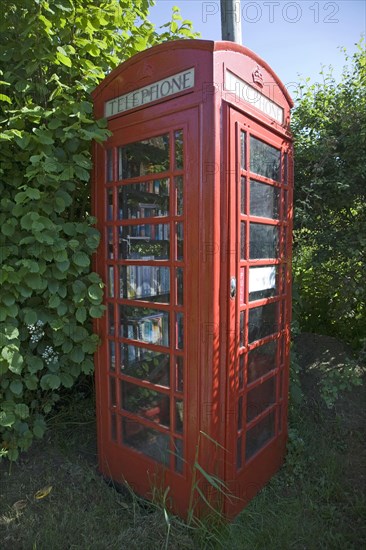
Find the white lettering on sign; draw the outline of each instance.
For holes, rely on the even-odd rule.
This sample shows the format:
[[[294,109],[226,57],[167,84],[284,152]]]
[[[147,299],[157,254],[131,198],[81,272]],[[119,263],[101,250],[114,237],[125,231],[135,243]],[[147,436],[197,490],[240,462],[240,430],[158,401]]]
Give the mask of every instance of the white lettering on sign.
[[[112,116],[135,108],[172,95],[194,87],[195,76],[194,67],[182,72],[181,72],[139,89],[105,102],[105,117],[107,118]]]
[[[261,93],[261,92],[238,77],[226,69],[225,78],[225,89],[230,92],[234,93],[238,97],[244,101],[251,104],[264,113],[277,121],[281,124],[283,124],[284,118],[284,110],[274,102]]]
[[[249,293],[275,288],[276,286],[276,270],[275,266],[266,266],[264,267],[258,267],[249,269]]]

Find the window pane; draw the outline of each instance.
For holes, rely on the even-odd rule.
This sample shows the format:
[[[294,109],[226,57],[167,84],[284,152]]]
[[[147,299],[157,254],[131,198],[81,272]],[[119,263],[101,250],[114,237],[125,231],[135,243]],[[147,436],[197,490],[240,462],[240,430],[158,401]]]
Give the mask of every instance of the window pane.
[[[118,164],[119,180],[124,179],[142,176],[147,174],[163,172],[169,169],[169,134],[164,135],[129,144],[118,149]]]
[[[278,294],[278,279],[277,274],[278,270],[277,266],[265,266],[261,267],[249,267],[249,301],[257,300],[274,296]]]
[[[108,227],[107,230],[107,240],[108,258],[113,260],[114,256],[113,229],[112,227]]]
[[[249,352],[248,357],[248,369],[247,374],[248,384],[267,374],[267,373],[276,368],[277,349],[278,339],[267,343]]]
[[[275,416],[274,412],[272,412],[268,415],[261,421],[247,432],[246,437],[246,449],[245,456],[247,461],[258,451],[274,436],[275,430]]]
[[[134,384],[123,381],[121,381],[121,390],[122,408],[125,410],[138,415],[146,419],[168,427],[170,426],[170,397],[159,392],[138,386]]]
[[[123,419],[122,424],[122,435],[124,444],[132,448],[165,465],[169,465],[170,456],[169,449],[169,436],[153,429],[147,428],[137,422],[127,419]]]
[[[244,333],[245,317],[245,313],[246,312],[242,311],[240,313],[240,345],[241,347],[244,346]]]
[[[107,193],[107,219],[108,221],[113,220],[113,191],[112,189],[108,189],[106,193]]]
[[[177,260],[179,261],[183,260],[183,250],[184,250],[183,246],[184,240],[183,242],[184,237],[183,230],[183,223],[176,223],[176,227],[177,245]]]
[[[266,409],[274,403],[276,399],[276,377],[273,377],[268,380],[260,384],[255,388],[248,393],[247,398],[247,422],[249,422],[259,415]]]
[[[169,346],[169,313],[161,311],[145,308],[141,308],[126,306],[120,306],[120,335],[125,338],[129,338],[162,346]]]
[[[123,374],[139,379],[143,379],[157,385],[169,387],[170,383],[170,366],[169,362],[170,358],[169,354],[159,352],[150,350],[136,346],[127,344],[120,344],[120,369]]]
[[[184,407],[183,400],[176,400],[175,403],[175,413],[176,417],[175,422],[175,429],[177,433],[183,433],[184,417]]]
[[[249,343],[273,334],[278,331],[278,303],[272,303],[259,307],[253,308],[249,310]]]
[[[123,226],[119,227],[119,255],[120,259],[143,259],[148,260],[169,259],[169,224],[145,224],[143,225]]]
[[[115,369],[116,362],[115,347],[115,342],[112,340],[110,340],[109,343],[109,364],[110,370],[114,371]]]
[[[159,179],[146,182],[120,186],[118,189],[118,219],[131,219],[151,217],[161,216],[165,216],[169,215],[169,178]]]
[[[250,139],[250,170],[256,174],[270,178],[277,181],[280,181],[280,167],[281,151],[251,136]]]
[[[244,354],[241,354],[239,357],[239,369],[238,373],[239,389],[242,389],[244,385]]]
[[[246,136],[245,132],[241,132],[241,145],[240,143],[241,149],[241,167],[244,171],[246,168],[246,147],[245,149],[246,141]]]
[[[244,214],[246,213],[245,204],[245,200],[246,196],[245,191],[246,185],[245,187],[246,182],[246,178],[242,176],[241,179],[240,201],[241,207],[241,213]]]
[[[245,239],[245,222],[241,222],[240,227],[240,255],[242,260],[244,260],[246,256],[245,253],[245,244],[246,246]]]
[[[175,169],[182,169],[183,167],[183,130],[178,130],[174,132],[175,144]]]
[[[115,327],[114,310],[114,305],[111,303],[109,303],[108,306],[108,319],[109,333],[110,335],[114,335],[115,331]]]
[[[183,305],[183,268],[176,268],[176,277],[177,297],[177,305]]]
[[[174,178],[176,191],[176,214],[179,216],[183,214],[183,178],[182,176],[178,176]]]
[[[176,313],[176,348],[179,349],[183,349],[184,341],[184,332],[183,317],[183,313]]]
[[[120,267],[120,297],[126,299],[141,300],[166,303],[170,303],[170,269],[167,267],[153,266],[124,266]]]
[[[183,369],[183,357],[179,356],[175,356],[175,366],[176,386],[176,391],[182,392],[183,390],[183,386],[184,382],[183,378],[184,374]]]
[[[114,268],[113,266],[109,266],[108,269],[108,296],[110,297],[114,297]]]
[[[264,224],[250,223],[250,259],[255,259],[278,258],[279,229],[278,226],[266,225]]]
[[[110,377],[109,382],[110,380],[110,405],[115,406],[116,406],[116,381],[114,377]]]
[[[254,216],[270,218],[275,219],[279,219],[279,189],[273,186],[252,180],[250,182],[250,214]]]

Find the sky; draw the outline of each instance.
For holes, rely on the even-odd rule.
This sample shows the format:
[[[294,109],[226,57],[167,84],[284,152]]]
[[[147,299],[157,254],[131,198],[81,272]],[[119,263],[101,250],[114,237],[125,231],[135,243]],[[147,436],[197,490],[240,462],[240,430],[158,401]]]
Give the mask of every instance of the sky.
[[[344,57],[339,48],[344,46],[350,54],[356,50],[355,44],[366,31],[366,3],[362,0],[339,0],[335,1],[323,0],[318,1],[298,0],[296,2],[280,0],[260,0],[254,1],[240,0],[240,14],[242,25],[242,44],[252,50],[268,63],[287,87],[292,95],[301,76],[310,78],[313,83],[318,82],[321,78],[319,74],[323,65],[333,65],[335,78],[339,79],[344,62]],[[156,4],[151,10],[149,20],[158,26],[169,21],[172,7],[178,6],[184,19],[192,20],[195,31],[200,31],[202,39],[213,40],[221,40],[220,0],[156,0]]]

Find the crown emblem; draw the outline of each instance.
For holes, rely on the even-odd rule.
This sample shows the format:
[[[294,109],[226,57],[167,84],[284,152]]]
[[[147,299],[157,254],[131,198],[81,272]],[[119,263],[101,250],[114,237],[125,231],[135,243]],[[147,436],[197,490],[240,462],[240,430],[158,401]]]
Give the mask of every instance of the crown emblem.
[[[253,71],[252,74],[253,82],[257,84],[262,88],[264,84],[263,79],[263,75],[258,65]]]

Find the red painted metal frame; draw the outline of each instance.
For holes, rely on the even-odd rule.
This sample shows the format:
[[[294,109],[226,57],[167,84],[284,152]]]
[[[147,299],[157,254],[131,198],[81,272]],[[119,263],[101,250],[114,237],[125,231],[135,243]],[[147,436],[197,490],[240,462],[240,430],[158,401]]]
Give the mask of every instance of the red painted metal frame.
[[[184,518],[193,503],[197,513],[204,513],[205,506],[191,486],[196,481],[205,495],[230,518],[237,514],[279,467],[283,459],[287,434],[286,428],[291,301],[290,296],[290,262],[292,218],[292,192],[293,180],[291,136],[289,132],[289,120],[292,101],[283,85],[267,64],[247,48],[229,42],[186,41],[164,44],[138,54],[113,71],[93,93],[96,118],[104,117],[104,102],[190,68],[195,67],[195,88],[109,118],[108,126],[113,135],[106,144],[94,146],[93,207],[102,241],[95,259],[95,268],[107,283],[105,163],[106,149],[183,128],[187,136],[184,154],[185,198],[183,221],[185,225],[184,262],[178,264],[171,259],[160,264],[173,267],[181,264],[185,271],[184,301],[185,375],[184,391],[185,409],[184,458],[186,462],[182,475],[135,451],[112,441],[110,435],[110,414],[112,410],[109,391],[107,315],[95,322],[95,331],[100,335],[102,344],[95,356],[97,405],[99,468],[104,476],[121,483],[125,478],[138,493],[150,496],[152,483],[170,487],[169,495],[172,509]],[[287,189],[288,209],[286,223],[283,216],[283,197],[280,221],[266,220],[268,224],[287,225],[287,243],[282,242],[282,256],[279,261],[260,260],[256,265],[287,264],[285,289],[280,286],[280,292],[285,304],[286,321],[278,337],[284,340],[282,369],[284,382],[281,397],[277,381],[276,412],[280,398],[282,405],[282,432],[264,447],[241,469],[236,469],[239,329],[238,325],[239,291],[236,300],[229,299],[230,276],[236,276],[239,284],[239,266],[249,267],[248,261],[240,262],[238,256],[239,199],[240,175],[249,176],[238,167],[239,139],[241,128],[282,150],[282,179],[278,187],[283,190],[285,150],[288,157]],[[225,71],[228,70],[253,87],[253,69],[260,68],[265,86],[257,89],[284,110],[284,124],[277,122],[225,89]],[[207,484],[194,466],[196,458],[203,469],[225,481],[236,498],[224,499]],[[271,298],[248,304],[246,295],[246,325],[249,308],[277,300]],[[158,310],[179,311],[178,307],[159,305]],[[273,337],[269,337],[244,348],[246,357],[248,350]],[[173,390],[160,389],[173,398],[176,394]],[[134,381],[138,387],[149,387],[148,383]],[[262,221],[245,215],[242,220]],[[255,176],[257,180],[270,183],[267,179]],[[144,425],[150,425],[148,420],[138,420]],[[128,302],[115,298],[115,304]],[[248,286],[248,269],[246,269],[246,290]],[[115,379],[127,379],[122,374]],[[119,222],[107,223],[116,227]],[[246,396],[246,388],[240,395]]]

